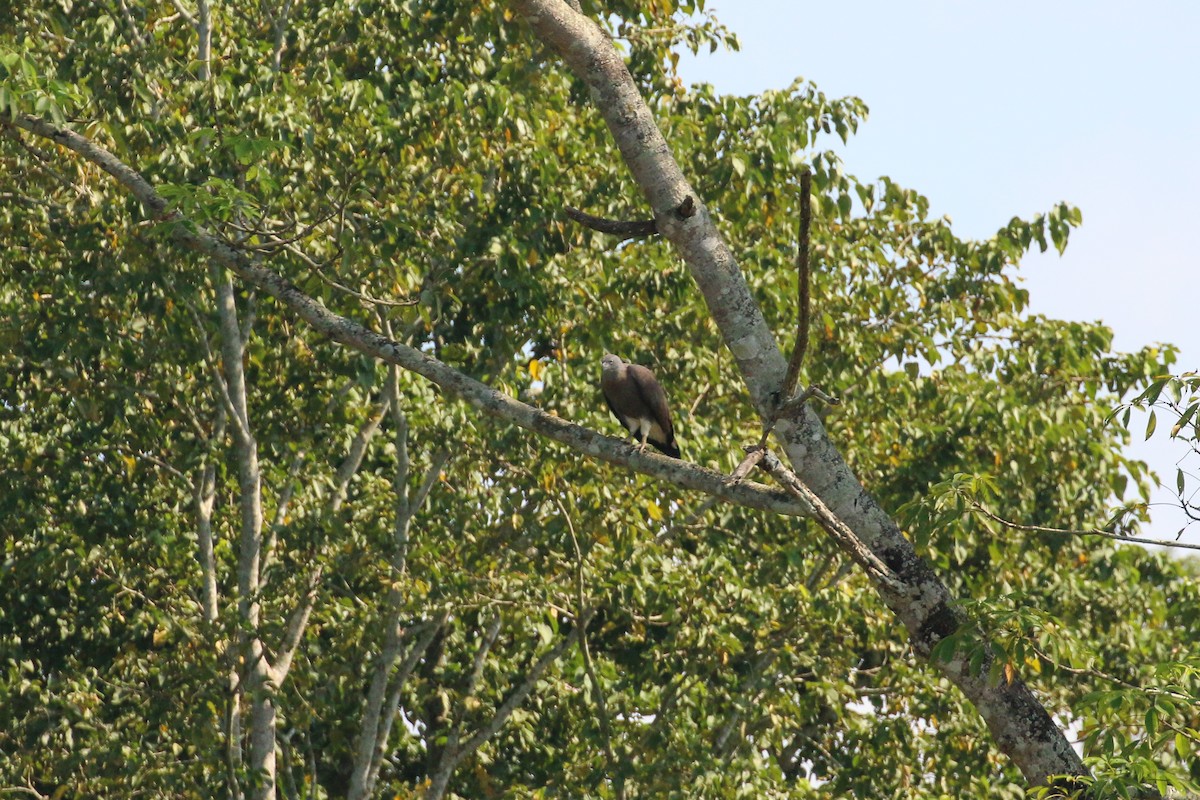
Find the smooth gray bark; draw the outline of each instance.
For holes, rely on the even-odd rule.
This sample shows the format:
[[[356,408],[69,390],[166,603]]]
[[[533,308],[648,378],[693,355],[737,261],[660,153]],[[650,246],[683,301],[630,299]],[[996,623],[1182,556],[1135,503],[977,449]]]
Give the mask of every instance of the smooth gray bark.
[[[699,197],[678,166],[650,111],[611,40],[596,24],[561,0],[511,0],[510,4],[530,24],[539,40],[553,50],[590,89],[592,100],[604,118],[631,173],[654,212],[659,231],[682,254],[762,418],[769,419],[788,367],[736,262]],[[896,583],[867,571],[882,599],[907,627],[914,650],[927,659],[933,646],[965,623],[963,614],[951,606],[951,593],[862,485],[830,440],[817,416],[805,407],[796,419],[781,419],[775,427],[775,434],[797,476],[885,567]],[[989,664],[973,674],[964,655],[934,663],[976,706],[1001,750],[1009,756],[1031,784],[1045,784],[1052,775],[1086,775],[1081,759],[1023,680],[994,683],[988,679]],[[696,203],[696,213],[681,219],[673,212],[689,197]]]

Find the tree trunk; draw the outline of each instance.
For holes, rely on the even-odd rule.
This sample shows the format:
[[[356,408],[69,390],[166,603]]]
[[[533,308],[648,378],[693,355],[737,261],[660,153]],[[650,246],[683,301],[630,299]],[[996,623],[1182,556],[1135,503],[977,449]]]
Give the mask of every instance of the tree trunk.
[[[788,367],[734,259],[697,194],[679,168],[622,59],[602,29],[560,0],[512,0],[511,5],[527,20],[541,41],[555,51],[590,88],[594,104],[604,117],[631,172],[654,211],[659,230],[682,254],[736,363],[760,415],[768,420]],[[852,532],[901,580],[898,588],[874,581],[879,595],[907,627],[914,650],[927,659],[934,644],[959,628],[966,619],[950,605],[950,592],[857,479],[829,439],[818,417],[805,407],[796,420],[780,419],[774,431],[797,475]],[[994,684],[988,680],[988,663],[977,675],[972,673],[963,654],[934,664],[972,701],[990,729],[999,748],[1011,758],[1031,784],[1043,784],[1056,774],[1086,775],[1082,761],[1032,692],[1019,678]],[[696,212],[683,218],[674,213],[689,197],[695,204]]]

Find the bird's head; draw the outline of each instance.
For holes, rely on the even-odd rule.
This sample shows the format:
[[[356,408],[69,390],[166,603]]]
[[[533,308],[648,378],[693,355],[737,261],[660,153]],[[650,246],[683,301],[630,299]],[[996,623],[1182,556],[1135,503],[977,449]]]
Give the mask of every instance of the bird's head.
[[[614,354],[608,353],[603,356],[601,361],[603,373],[612,373],[618,371],[623,364],[622,360]]]

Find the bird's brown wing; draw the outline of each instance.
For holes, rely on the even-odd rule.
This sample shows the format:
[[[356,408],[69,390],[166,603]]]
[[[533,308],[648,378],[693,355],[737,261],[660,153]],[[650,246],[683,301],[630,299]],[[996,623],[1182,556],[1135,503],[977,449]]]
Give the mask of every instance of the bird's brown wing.
[[[674,447],[674,435],[668,402],[665,392],[651,370],[639,365],[629,365],[628,374],[642,401],[651,413],[653,419],[663,432],[665,437],[664,444]]]
[[[628,428],[625,419],[614,404],[609,395],[607,388],[602,386],[602,394],[609,409],[615,418],[617,418],[622,426]]]

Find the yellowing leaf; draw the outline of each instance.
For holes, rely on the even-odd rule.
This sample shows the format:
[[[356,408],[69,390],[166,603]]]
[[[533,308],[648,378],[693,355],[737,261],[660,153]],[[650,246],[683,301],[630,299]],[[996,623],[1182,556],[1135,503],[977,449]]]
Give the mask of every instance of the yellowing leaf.
[[[663,514],[661,509],[654,501],[647,501],[646,508],[648,515],[655,521],[661,521],[663,518]]]
[[[537,359],[531,359],[528,366],[529,373],[534,381],[541,380],[542,368],[542,363]]]

